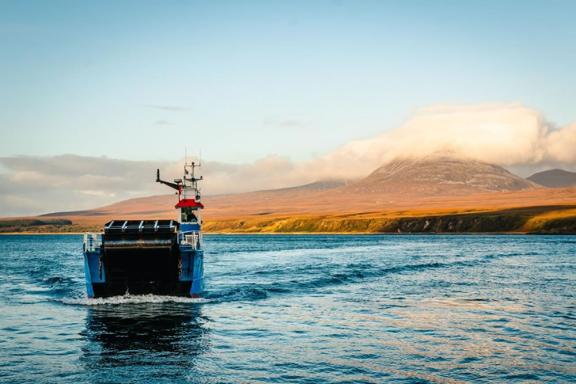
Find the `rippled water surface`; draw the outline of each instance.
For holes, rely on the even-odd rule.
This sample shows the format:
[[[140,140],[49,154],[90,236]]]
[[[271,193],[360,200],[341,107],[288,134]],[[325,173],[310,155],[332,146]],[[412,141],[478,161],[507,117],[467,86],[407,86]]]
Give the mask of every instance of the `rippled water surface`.
[[[0,236],[0,381],[8,383],[31,382],[77,383],[152,383],[335,382],[339,383],[576,382],[576,236],[226,236],[205,236],[207,291],[203,300],[148,296],[89,300],[85,298],[80,236]]]

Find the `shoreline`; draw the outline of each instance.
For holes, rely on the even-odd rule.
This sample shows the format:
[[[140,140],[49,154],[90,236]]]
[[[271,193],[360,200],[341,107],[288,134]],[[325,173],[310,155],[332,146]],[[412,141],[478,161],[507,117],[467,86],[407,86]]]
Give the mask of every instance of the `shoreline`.
[[[275,234],[298,235],[362,235],[381,234],[396,235],[419,234],[480,234],[484,235],[505,234],[576,234],[576,205],[570,205],[553,205],[507,208],[492,210],[462,211],[443,212],[434,211],[370,212],[337,215],[333,214],[319,215],[279,215],[272,217],[256,217],[252,216],[222,219],[210,218],[203,223],[204,234],[239,235],[270,235]],[[62,234],[79,235],[86,233],[101,233],[104,225],[98,221],[88,222],[71,217],[66,219],[59,219],[55,222],[30,219],[0,219],[0,234],[11,235],[58,235]]]
[[[401,233],[393,232],[203,232],[204,236],[218,235],[239,236],[276,236],[299,235],[322,236],[330,235],[345,236],[380,236],[384,235],[389,236],[420,236],[427,235],[431,236],[440,235],[451,235],[458,236],[462,235],[481,236],[489,236],[504,235],[508,236],[525,235],[556,236],[560,235],[569,236],[575,236],[576,234],[572,232],[568,233],[528,232],[530,231],[511,231],[505,232],[500,232],[399,232]],[[51,235],[80,236],[86,233],[96,233],[94,232],[4,232],[0,232],[0,236],[26,236],[35,235],[44,236]]]

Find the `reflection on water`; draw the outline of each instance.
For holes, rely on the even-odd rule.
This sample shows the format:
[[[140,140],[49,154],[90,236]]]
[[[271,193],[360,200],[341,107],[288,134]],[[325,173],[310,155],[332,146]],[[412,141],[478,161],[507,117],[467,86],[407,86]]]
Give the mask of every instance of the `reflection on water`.
[[[142,377],[164,379],[182,379],[182,375],[191,375],[197,360],[208,348],[208,336],[204,324],[206,319],[202,317],[201,306],[197,304],[181,303],[146,303],[126,305],[104,305],[87,308],[86,329],[82,334],[85,338],[81,360],[85,367],[104,380],[110,368],[126,367],[126,377]],[[163,365],[156,364],[162,359]],[[164,364],[170,362],[169,368]]]

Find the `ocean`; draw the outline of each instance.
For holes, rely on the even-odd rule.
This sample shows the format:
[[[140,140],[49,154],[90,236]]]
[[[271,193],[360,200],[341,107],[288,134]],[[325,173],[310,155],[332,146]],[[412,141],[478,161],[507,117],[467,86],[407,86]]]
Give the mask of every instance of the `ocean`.
[[[76,235],[0,236],[0,383],[453,383],[576,382],[576,236],[476,235],[236,235],[205,235],[206,290],[204,298],[192,299],[156,296],[126,296],[104,299],[85,298],[81,237]]]

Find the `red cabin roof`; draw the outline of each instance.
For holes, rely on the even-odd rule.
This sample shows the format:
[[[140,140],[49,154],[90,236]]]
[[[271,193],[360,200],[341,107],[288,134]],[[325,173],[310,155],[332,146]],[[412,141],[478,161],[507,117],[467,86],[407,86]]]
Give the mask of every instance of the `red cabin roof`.
[[[175,208],[192,207],[200,208],[204,208],[203,204],[199,202],[197,202],[193,199],[182,199],[176,204]]]

